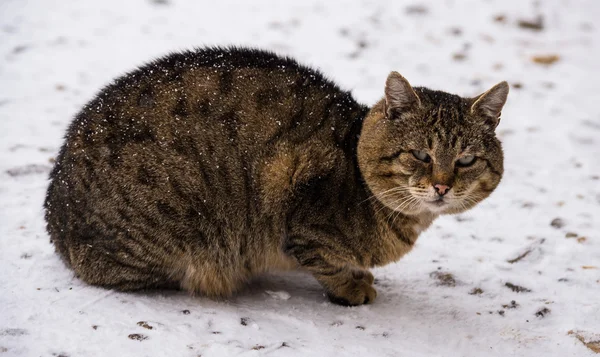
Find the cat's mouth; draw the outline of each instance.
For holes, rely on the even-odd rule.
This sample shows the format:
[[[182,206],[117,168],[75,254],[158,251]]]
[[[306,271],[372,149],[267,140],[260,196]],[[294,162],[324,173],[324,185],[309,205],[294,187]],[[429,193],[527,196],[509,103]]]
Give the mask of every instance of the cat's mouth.
[[[436,207],[442,207],[448,204],[443,198],[439,198],[431,201],[427,201],[428,204],[433,206]]]

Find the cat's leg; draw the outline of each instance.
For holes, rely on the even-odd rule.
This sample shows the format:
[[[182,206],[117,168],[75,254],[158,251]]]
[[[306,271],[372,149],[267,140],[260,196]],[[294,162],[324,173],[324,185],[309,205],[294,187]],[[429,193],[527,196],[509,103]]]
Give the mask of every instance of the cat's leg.
[[[378,294],[372,285],[374,280],[373,275],[368,271],[358,266],[353,254],[341,245],[337,244],[338,240],[324,232],[314,231],[308,232],[303,228],[303,234],[295,234],[291,232],[286,238],[283,248],[284,252],[297,260],[301,267],[309,271],[326,290],[330,300],[336,304],[352,306],[372,303]]]
[[[368,270],[359,270],[350,268],[347,268],[338,275],[329,276],[312,273],[322,285],[327,287],[327,294],[329,299],[336,304],[348,306],[352,306],[371,303],[375,300],[377,293],[372,285],[374,280],[373,276]]]

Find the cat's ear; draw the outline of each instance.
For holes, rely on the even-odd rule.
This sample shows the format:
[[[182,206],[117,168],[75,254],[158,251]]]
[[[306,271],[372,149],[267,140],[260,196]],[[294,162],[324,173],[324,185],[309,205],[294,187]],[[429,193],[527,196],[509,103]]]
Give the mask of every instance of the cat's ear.
[[[493,129],[499,124],[502,109],[507,99],[507,96],[509,92],[509,87],[508,82],[504,81],[497,84],[489,90],[474,98],[474,102],[471,107],[471,113],[482,115],[489,119]]]
[[[407,80],[397,72],[393,70],[387,78],[385,89],[385,110],[387,118],[392,118],[394,113],[408,110],[420,106],[421,103],[419,98]]]

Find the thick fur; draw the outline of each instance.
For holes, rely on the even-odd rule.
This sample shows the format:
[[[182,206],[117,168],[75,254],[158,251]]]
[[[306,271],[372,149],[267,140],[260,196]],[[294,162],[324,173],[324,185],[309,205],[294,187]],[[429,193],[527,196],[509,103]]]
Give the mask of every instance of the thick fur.
[[[463,146],[473,144],[484,159],[475,170],[453,173],[453,181],[469,187],[477,181],[482,193],[463,207],[453,207],[450,214],[474,205],[496,187],[502,172],[502,151],[489,126],[479,125],[477,115],[465,114],[476,100],[415,88],[420,100],[418,108],[392,111],[383,100],[370,110],[316,71],[268,52],[237,48],[209,48],[169,55],[125,75],[106,87],[82,109],[70,126],[52,172],[45,202],[47,227],[58,252],[81,279],[88,283],[122,290],[175,287],[215,297],[230,296],[252,277],[269,270],[303,269],[313,274],[334,302],[353,306],[374,301],[376,294],[369,268],[396,261],[411,249],[419,235],[441,211],[411,208],[404,211],[395,209],[393,198],[381,192],[402,183],[410,165],[420,165],[406,155],[414,141],[430,142],[442,156],[449,158]],[[420,167],[418,185],[431,185],[427,167]]]

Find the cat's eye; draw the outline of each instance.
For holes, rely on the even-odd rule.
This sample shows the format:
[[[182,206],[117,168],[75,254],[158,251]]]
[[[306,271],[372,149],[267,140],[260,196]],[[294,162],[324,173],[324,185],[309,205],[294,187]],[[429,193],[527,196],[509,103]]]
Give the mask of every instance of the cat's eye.
[[[414,157],[423,162],[428,163],[431,161],[431,157],[424,151],[418,150],[412,150],[412,153]]]
[[[456,161],[457,166],[464,167],[466,167],[471,165],[475,162],[475,158],[476,159],[474,155],[467,155],[461,158]]]

